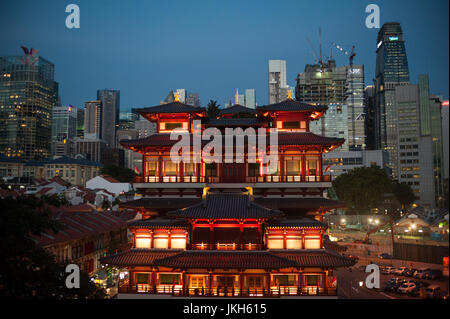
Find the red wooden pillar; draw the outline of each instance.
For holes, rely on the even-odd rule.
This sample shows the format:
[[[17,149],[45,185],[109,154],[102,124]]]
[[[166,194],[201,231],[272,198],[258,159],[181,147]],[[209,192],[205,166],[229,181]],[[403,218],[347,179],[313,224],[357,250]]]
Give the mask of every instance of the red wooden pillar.
[[[215,249],[214,244],[214,226],[212,221],[210,221],[210,227],[209,225],[210,231],[210,240],[209,247],[210,245],[209,249]]]
[[[150,230],[150,248],[153,248],[153,237],[154,233],[153,235],[153,230]]]
[[[306,157],[307,156],[303,155],[301,157],[301,180],[304,181],[306,180]]]
[[[153,286],[154,284],[155,288],[157,284],[157,274],[155,270],[153,270],[152,273],[152,279],[151,281]]]
[[[142,168],[142,175],[144,179],[144,182],[146,182],[147,174],[147,158],[144,154],[142,164],[141,170]]]
[[[237,249],[243,249],[243,244],[244,246],[243,239],[243,221],[239,221],[239,227],[240,231],[239,238],[239,248]]]
[[[302,249],[305,249],[305,233],[303,230],[302,235]]]
[[[208,281],[209,281],[208,285],[209,291],[212,295],[213,290],[213,286],[212,273],[213,272],[209,271]]]
[[[171,232],[172,231],[168,230],[168,249],[171,249]]]
[[[130,268],[129,271],[129,288],[131,291],[134,284],[134,271],[133,273],[132,268]]]
[[[302,288],[302,275],[300,271],[298,274],[298,288],[301,292]]]
[[[287,237],[286,230],[283,230],[283,249],[287,249]]]
[[[179,179],[178,177],[179,182],[184,182],[184,163],[185,162],[181,161],[179,163],[179,173],[178,171]]]
[[[162,157],[160,154],[158,157],[158,176],[160,180],[161,181],[163,174],[163,162]]]
[[[243,287],[243,274],[241,270],[239,273],[239,294],[242,295]]]

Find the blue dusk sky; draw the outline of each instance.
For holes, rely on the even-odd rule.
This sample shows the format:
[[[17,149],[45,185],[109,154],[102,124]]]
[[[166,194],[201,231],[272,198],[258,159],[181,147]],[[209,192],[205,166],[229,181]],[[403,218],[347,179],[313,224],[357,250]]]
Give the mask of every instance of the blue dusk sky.
[[[355,64],[365,64],[365,85],[372,84],[375,70],[377,29],[368,29],[365,25],[367,4],[376,3],[380,8],[381,22],[400,22],[403,29],[412,82],[417,83],[419,74],[429,73],[431,93],[448,97],[449,79],[449,0],[378,1],[346,0],[295,1],[211,0],[173,0],[121,1],[101,0],[39,1],[1,0],[0,5],[0,55],[22,55],[21,45],[39,50],[40,55],[55,64],[55,78],[59,85],[63,105],[83,106],[85,101],[95,99],[97,89],[109,88],[121,90],[121,109],[158,105],[171,89],[183,88],[199,94],[203,107],[211,99],[218,100],[221,105],[233,97],[237,87],[242,93],[247,88],[256,88],[256,100],[259,105],[267,104],[268,59],[283,59],[287,61],[287,82],[294,87],[296,75],[304,70],[305,64],[314,62],[312,50],[305,37],[310,37],[318,52],[318,30],[321,26],[324,55],[329,55],[331,43],[335,42],[350,50],[352,45],[356,46]],[[66,29],[65,22],[67,15],[65,8],[71,2],[81,7],[81,29]],[[334,49],[333,54],[339,66],[347,64],[348,58]]]

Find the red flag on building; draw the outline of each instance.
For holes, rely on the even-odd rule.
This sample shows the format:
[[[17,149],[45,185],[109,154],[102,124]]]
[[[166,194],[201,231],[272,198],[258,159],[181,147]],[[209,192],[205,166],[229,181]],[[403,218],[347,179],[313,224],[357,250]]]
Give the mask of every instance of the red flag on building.
[[[330,167],[331,167],[330,164],[325,168],[325,172],[329,171]]]
[[[135,166],[135,170],[134,168],[136,174],[139,175],[140,173],[140,169],[139,171],[138,167]]]
[[[331,283],[335,288],[337,285],[337,280],[336,275],[335,275],[332,280]]]

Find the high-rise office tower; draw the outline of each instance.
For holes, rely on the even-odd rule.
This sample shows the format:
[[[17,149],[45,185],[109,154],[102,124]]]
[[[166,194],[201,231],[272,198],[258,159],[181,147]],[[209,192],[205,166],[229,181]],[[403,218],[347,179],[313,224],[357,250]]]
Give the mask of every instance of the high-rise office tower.
[[[286,60],[269,60],[268,67],[268,94],[269,104],[277,103],[285,100],[287,96],[287,92],[288,88],[286,78]]]
[[[436,207],[442,206],[443,200],[443,157],[441,111],[441,101],[436,97],[429,95],[427,76],[419,76],[419,85],[413,84],[408,84],[395,87],[395,101],[398,118],[396,123],[398,132],[397,140],[398,150],[397,158],[398,162],[398,180],[410,185],[418,198],[418,203],[425,206]]]
[[[84,138],[102,138],[102,105],[101,101],[85,101],[84,124]]]
[[[79,138],[83,138],[84,136],[84,123],[85,109],[83,108],[77,108],[77,137]]]
[[[25,54],[21,56],[8,56],[0,57],[0,154],[25,160],[40,160],[50,157],[51,151],[51,126],[52,110],[54,106],[58,105],[58,83],[54,81],[54,64],[39,56],[37,50],[23,48]]]
[[[450,145],[449,138],[449,100],[447,100],[442,102],[441,114],[442,120],[442,128],[443,142],[444,174],[444,179],[449,179],[449,171],[450,167],[449,162],[449,143]]]
[[[60,106],[58,107],[53,107],[52,114],[52,155],[56,155],[55,152],[55,147],[57,142],[62,142],[62,144],[66,144],[72,142],[77,135],[77,108],[73,106]]]
[[[364,65],[358,65],[337,67],[334,60],[329,60],[326,64],[320,65],[306,65],[303,73],[298,74],[295,92],[295,99],[302,102],[325,105],[331,105],[336,108],[336,112],[346,112],[346,118],[344,121],[348,131],[346,141],[342,147],[342,150],[360,150],[365,149],[364,104]],[[343,134],[339,125],[331,125],[331,119],[327,121],[327,117],[331,116],[331,112],[327,112],[320,121],[320,127],[315,125],[316,133],[322,135],[339,136]],[[326,128],[325,123],[330,123],[330,127]],[[331,132],[332,127],[339,131]]]
[[[376,131],[376,139],[377,147],[388,151],[390,164],[394,178],[398,177],[397,157],[398,151],[397,138],[397,113],[395,101],[395,86],[408,84],[410,82],[408,65],[403,34],[400,24],[396,22],[384,23],[378,34],[377,43],[377,48],[376,69],[374,82],[376,91],[375,96],[375,104],[380,116],[379,121],[379,126]]]
[[[256,105],[255,96],[255,89],[246,89],[245,92],[245,105],[246,107],[255,109]]]
[[[328,105],[328,109],[325,116],[324,116],[317,121],[310,122],[310,131],[316,134],[321,135],[338,138],[344,138],[346,142],[348,139],[349,132],[347,120],[348,118],[348,106],[345,104],[340,104],[332,103]],[[349,147],[348,143],[344,143],[344,144],[336,150],[340,151],[348,151]]]
[[[106,89],[102,90],[97,90],[97,100],[101,101],[102,105],[102,117],[101,138],[106,142],[108,147],[112,148],[116,148],[116,133],[118,126],[119,122],[120,102],[120,90],[115,90]]]
[[[198,93],[189,93],[186,98],[186,103],[184,104],[190,105],[195,107],[199,107],[201,106],[199,97]]]
[[[376,134],[375,130],[379,125],[378,121],[379,119],[379,115],[375,106],[375,88],[373,85],[365,86],[364,93],[365,117],[366,147],[367,150],[374,150],[378,149],[376,142]]]

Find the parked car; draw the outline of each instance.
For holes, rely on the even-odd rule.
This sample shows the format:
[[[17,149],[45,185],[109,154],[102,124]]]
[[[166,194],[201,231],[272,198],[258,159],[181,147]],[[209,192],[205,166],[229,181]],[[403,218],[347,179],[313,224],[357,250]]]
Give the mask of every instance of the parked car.
[[[442,271],[438,269],[431,269],[427,271],[426,271],[423,276],[425,279],[429,279],[434,280],[442,278]]]
[[[385,269],[385,274],[392,274],[394,272],[395,268],[390,266],[387,266]]]
[[[410,277],[412,277],[417,269],[413,268],[408,268],[403,274],[403,276]]]
[[[425,290],[430,284],[426,282],[422,281],[416,281],[416,287],[411,290],[408,294],[411,296],[417,297],[420,296],[420,289],[424,289]]]
[[[407,282],[409,283],[403,283],[397,290],[398,293],[406,294],[411,291],[416,287],[415,283],[411,282]]]
[[[436,285],[431,285],[426,288],[426,298],[440,298],[441,290],[440,291],[440,286]]]
[[[417,270],[414,274],[414,278],[423,279],[425,278],[425,273],[429,270],[431,269],[428,268],[421,268]]]
[[[394,270],[394,274],[399,275],[403,275],[403,274],[407,269],[407,267],[400,267]]]
[[[393,259],[393,256],[387,253],[381,253],[383,254],[379,254],[378,257],[378,258],[383,259]]]
[[[398,278],[391,278],[386,284],[386,285],[383,290],[389,292],[396,292],[398,288],[402,285],[403,285],[404,281],[402,279]]]

